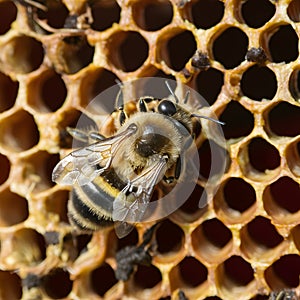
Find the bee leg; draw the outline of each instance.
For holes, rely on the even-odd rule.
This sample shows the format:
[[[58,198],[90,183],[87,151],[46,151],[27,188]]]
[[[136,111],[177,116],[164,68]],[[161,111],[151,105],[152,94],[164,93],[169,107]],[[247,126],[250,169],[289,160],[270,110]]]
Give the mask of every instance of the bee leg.
[[[140,98],[139,101],[139,111],[142,112],[147,112],[148,110],[147,106],[144,99],[142,98]]]
[[[177,159],[175,167],[175,174],[174,176],[176,180],[180,177],[181,171],[181,166],[182,168],[181,163],[181,159],[180,155]]]
[[[89,140],[89,134],[83,131],[73,128],[67,127],[66,129],[69,134],[75,139],[80,141],[85,142],[87,143]]]
[[[89,135],[90,138],[94,140],[101,141],[105,140],[107,138],[101,134],[97,132],[90,132]]]
[[[121,88],[116,98],[116,100],[115,107],[117,111],[118,109],[120,113],[119,116],[119,122],[121,127],[127,118],[127,116],[125,112],[124,111],[124,99],[123,95],[122,88]]]

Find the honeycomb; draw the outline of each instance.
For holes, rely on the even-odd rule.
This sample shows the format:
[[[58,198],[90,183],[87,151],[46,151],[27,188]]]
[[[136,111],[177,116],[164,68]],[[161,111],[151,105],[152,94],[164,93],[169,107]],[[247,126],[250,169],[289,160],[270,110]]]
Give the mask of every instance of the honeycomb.
[[[300,0],[148,0],[144,1],[130,0],[42,0],[0,0],[0,295],[0,299],[208,299],[269,299],[270,293],[292,288],[299,297],[300,255],[300,83],[299,66]],[[185,204],[161,223],[153,237],[155,248],[151,265],[138,265],[128,281],[117,280],[115,274],[117,252],[127,246],[134,246],[141,243],[144,230],[140,225],[126,237],[118,240],[112,228],[90,234],[73,235],[67,216],[68,189],[54,184],[51,180],[52,169],[72,145],[64,129],[68,126],[74,127],[82,116],[91,125],[97,123],[97,114],[85,108],[97,94],[114,85],[116,80],[125,81],[149,76],[173,79],[194,89],[204,97],[220,120],[226,122],[223,128],[227,146],[228,166],[219,183],[220,188],[212,199],[208,197],[206,206],[199,209],[197,200],[205,191],[201,185],[197,186]],[[209,145],[204,141],[199,148],[200,162],[210,161]],[[209,172],[209,165],[201,164],[200,175],[205,178]]]

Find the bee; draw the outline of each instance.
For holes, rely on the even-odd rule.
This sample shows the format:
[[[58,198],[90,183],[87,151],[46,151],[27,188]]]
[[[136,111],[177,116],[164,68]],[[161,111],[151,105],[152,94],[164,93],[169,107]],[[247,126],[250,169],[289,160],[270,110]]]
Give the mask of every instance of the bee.
[[[127,116],[124,107],[123,93],[121,88],[116,100],[116,109],[120,126],[116,133],[110,137],[105,137],[96,132],[87,133],[77,129],[68,129],[69,133],[76,139],[90,144],[72,152],[61,160],[53,170],[52,180],[61,185],[72,186],[71,198],[68,204],[68,213],[70,221],[73,225],[81,230],[95,231],[107,226],[115,226],[116,233],[119,238],[126,236],[132,229],[135,224],[142,221],[156,185],[163,180],[169,183],[179,179],[184,162],[183,154],[191,145],[197,126],[195,126],[199,118],[205,118],[217,123],[224,124],[220,121],[204,116],[193,114],[184,107],[189,97],[189,93],[187,93],[181,106],[179,100],[166,80],[166,86],[175,100],[169,98],[157,99],[151,97],[142,97],[138,100],[137,111]],[[173,170],[174,176],[166,176],[168,170]]]
[[[290,289],[284,289],[280,291],[275,291],[271,292],[269,299],[272,300],[294,300],[298,299],[298,298],[294,290]]]

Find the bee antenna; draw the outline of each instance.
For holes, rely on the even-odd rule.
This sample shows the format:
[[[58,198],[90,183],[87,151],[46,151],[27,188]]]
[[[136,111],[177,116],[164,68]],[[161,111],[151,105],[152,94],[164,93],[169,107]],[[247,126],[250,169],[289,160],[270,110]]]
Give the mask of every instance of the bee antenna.
[[[115,80],[115,81],[118,85],[120,89],[117,95],[115,103],[115,108],[119,109],[119,110],[123,109],[124,105],[123,92],[123,88],[124,86],[122,82],[118,79]]]
[[[166,79],[165,83],[169,91],[174,98],[176,102],[177,105],[179,102],[179,100],[177,96],[176,96],[174,92],[171,88],[167,80]]]
[[[189,98],[190,93],[189,89],[186,93],[183,103],[186,104]]]
[[[192,114],[192,117],[194,117],[206,119],[212,121],[221,125],[225,125],[225,122],[224,122],[208,117],[195,114]]]
[[[117,83],[121,90],[122,87],[123,88],[124,85],[123,84],[119,79],[115,79],[116,84]]]

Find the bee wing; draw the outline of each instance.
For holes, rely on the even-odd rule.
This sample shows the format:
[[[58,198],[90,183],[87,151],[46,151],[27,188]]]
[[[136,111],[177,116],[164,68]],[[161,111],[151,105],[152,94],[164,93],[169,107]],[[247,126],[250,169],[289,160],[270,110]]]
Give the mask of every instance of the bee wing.
[[[72,152],[61,160],[54,169],[52,175],[52,180],[61,185],[72,185],[77,184],[81,186],[84,185],[93,180],[98,176],[106,169],[110,167],[113,158],[120,147],[123,140],[134,133],[137,129],[136,124],[131,124],[128,128],[117,135],[111,137],[88,146],[79,149]]]
[[[154,187],[163,177],[167,168],[167,161],[165,157],[160,157],[156,163],[149,167],[134,179],[128,183],[122,191],[118,195],[114,201],[112,217],[115,222],[115,228],[117,236],[121,238],[127,235],[134,227],[134,223],[142,221],[145,212],[151,197]]]

